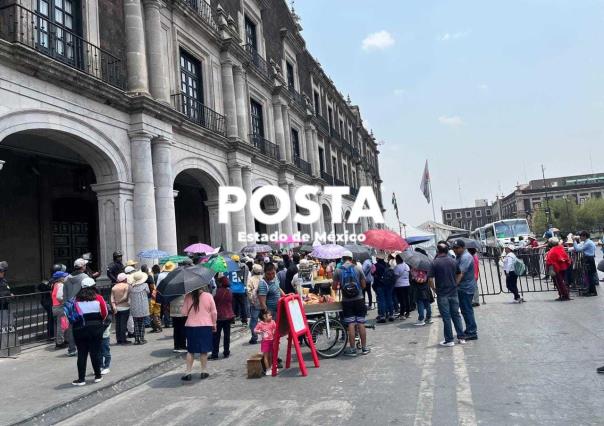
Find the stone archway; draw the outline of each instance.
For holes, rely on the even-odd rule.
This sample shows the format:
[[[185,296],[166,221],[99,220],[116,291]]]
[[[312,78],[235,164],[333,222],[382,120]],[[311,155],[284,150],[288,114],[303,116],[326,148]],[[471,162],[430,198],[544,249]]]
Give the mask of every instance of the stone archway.
[[[11,253],[8,260],[12,265],[12,281],[17,285],[34,283],[47,278],[54,263],[65,263],[71,271],[73,260],[86,252],[93,253],[93,268],[104,273],[114,250],[120,249],[126,253],[131,253],[132,241],[125,230],[128,219],[132,217],[132,188],[128,161],[111,139],[89,124],[71,116],[48,111],[28,110],[9,113],[0,117],[0,157],[5,163],[1,173],[3,184],[0,193],[8,191],[2,198],[7,202],[0,213],[0,221],[6,225],[0,244],[0,252]]]

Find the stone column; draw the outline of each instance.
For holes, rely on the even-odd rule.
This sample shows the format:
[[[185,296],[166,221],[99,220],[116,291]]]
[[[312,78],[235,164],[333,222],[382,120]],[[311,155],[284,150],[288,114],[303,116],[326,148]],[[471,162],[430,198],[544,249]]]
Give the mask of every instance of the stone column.
[[[112,260],[112,253],[117,250],[122,250],[126,259],[135,257],[132,227],[133,225],[133,194],[134,186],[132,183],[120,182],[110,182],[91,185],[92,190],[96,193],[98,202],[99,232],[99,243],[100,247],[99,258],[99,269],[103,276],[106,274],[106,268]]]
[[[162,6],[162,0],[143,0],[145,16],[145,28],[147,53],[149,70],[149,88],[152,96],[158,100],[168,103],[170,102],[168,86],[163,64],[167,55],[164,51],[161,34],[162,34],[160,10]]]
[[[222,60],[221,67],[222,84],[224,109],[227,120],[227,137],[231,137],[235,138],[239,135],[238,131],[237,114],[235,90],[233,72],[233,65],[231,59]]]
[[[282,160],[286,160],[286,144],[284,132],[284,123],[282,107],[280,102],[274,102],[273,106],[275,125],[275,132],[276,142],[279,147],[279,158]]]
[[[231,213],[229,226],[231,230],[231,238],[232,238],[230,250],[237,251],[242,248],[245,244],[244,242],[239,242],[238,235],[239,232],[246,232],[246,224],[245,209],[243,210]],[[243,188],[242,175],[242,167],[238,164],[229,164],[229,184],[236,187]]]
[[[130,133],[132,166],[132,178],[134,185],[133,202],[134,222],[133,226],[134,234],[134,255],[143,250],[157,249],[157,226],[155,196],[152,161],[151,139],[152,135],[143,131]]]
[[[148,93],[148,76],[147,63],[145,49],[145,34],[140,0],[123,0],[126,42],[126,56],[128,79],[128,90],[131,92],[137,92]]]
[[[168,138],[160,137],[153,140],[152,146],[153,162],[153,175],[155,187],[155,194],[157,221],[157,227],[158,249],[168,252],[170,254],[177,254],[177,243],[175,213],[174,201],[173,178],[171,158],[171,147],[172,143]]]
[[[236,107],[237,123],[239,138],[246,141],[248,140],[249,128],[248,121],[249,117],[248,106],[248,98],[246,94],[246,85],[244,71],[242,67],[233,67],[234,84],[236,101]]]
[[[293,232],[293,218],[291,214],[282,222],[282,224],[281,229],[284,234],[291,235]],[[288,182],[284,182],[280,184],[280,187],[289,194],[291,194],[289,188]],[[295,213],[295,206],[294,209],[294,215]]]
[[[227,225],[219,223],[218,218],[219,214],[218,199],[210,200],[203,202],[208,209],[210,230],[210,245],[215,248],[222,246],[225,247],[231,247],[231,236],[229,232],[227,232]]]
[[[243,188],[249,201],[252,195],[252,191],[253,191],[251,179],[252,171],[250,167],[242,167],[242,180]],[[255,227],[254,218],[251,212],[250,204],[248,201],[245,208],[246,228],[246,232],[249,234],[255,232]]]
[[[281,158],[284,158],[289,163],[293,162],[293,149],[291,141],[291,128],[289,118],[289,107],[285,104],[281,106],[282,110],[283,124],[284,137],[285,141],[285,155]]]

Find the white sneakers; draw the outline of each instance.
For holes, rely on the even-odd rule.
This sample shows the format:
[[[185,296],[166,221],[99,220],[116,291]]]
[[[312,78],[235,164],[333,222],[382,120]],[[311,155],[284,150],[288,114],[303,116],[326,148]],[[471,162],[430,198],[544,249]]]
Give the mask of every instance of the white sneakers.
[[[439,345],[447,347],[451,347],[455,346],[455,345],[454,341],[446,342],[448,341],[441,341],[439,344]]]
[[[415,326],[425,326],[426,324],[426,322],[424,321],[418,321],[413,324]]]
[[[105,375],[109,373],[110,371],[109,367],[101,370],[101,375]]]

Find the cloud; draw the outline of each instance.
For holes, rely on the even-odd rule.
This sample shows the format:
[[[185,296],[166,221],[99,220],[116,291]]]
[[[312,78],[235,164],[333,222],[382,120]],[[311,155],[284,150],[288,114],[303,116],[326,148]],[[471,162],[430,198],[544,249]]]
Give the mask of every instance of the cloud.
[[[402,89],[395,89],[393,92],[394,95],[397,96],[402,96],[406,94],[406,90]]]
[[[459,127],[464,125],[465,124],[461,117],[457,116],[443,116],[445,115],[438,117],[438,120],[441,124],[452,127]]]
[[[443,42],[447,42],[467,37],[470,33],[470,31],[461,31],[463,32],[459,32],[451,33],[447,32],[441,35],[437,36],[437,40]]]
[[[362,42],[362,49],[366,51],[377,50],[383,50],[392,46],[395,44],[395,40],[391,34],[387,30],[383,30],[378,32],[372,33],[365,37]]]

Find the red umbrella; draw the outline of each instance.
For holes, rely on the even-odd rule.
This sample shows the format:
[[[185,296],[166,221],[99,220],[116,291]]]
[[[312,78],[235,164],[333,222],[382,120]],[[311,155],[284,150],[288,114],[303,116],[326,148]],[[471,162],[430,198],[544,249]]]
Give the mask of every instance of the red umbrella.
[[[388,251],[405,251],[409,246],[406,240],[396,233],[389,230],[381,229],[375,229],[364,232],[365,239],[362,244],[381,250]]]

